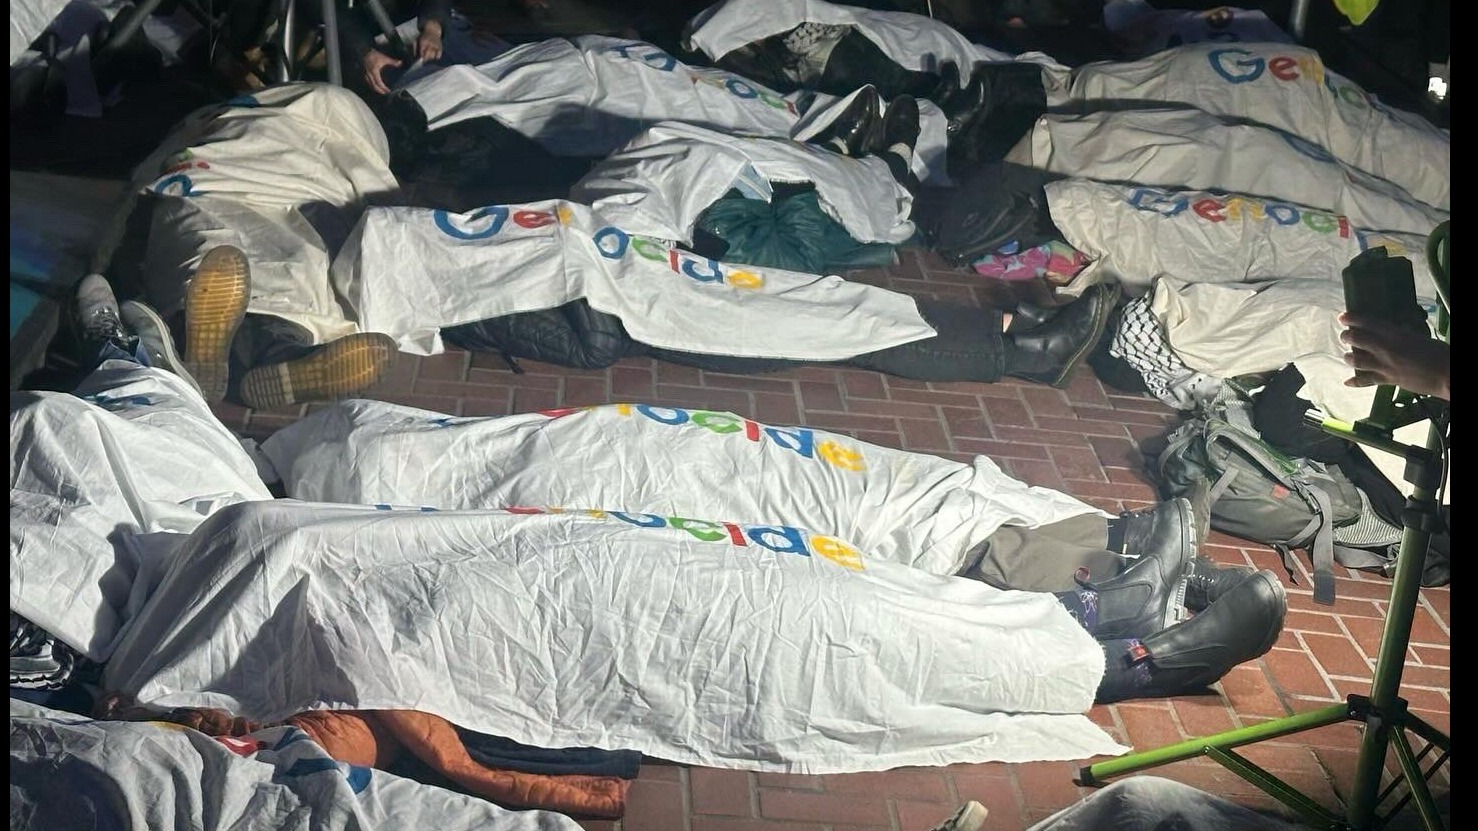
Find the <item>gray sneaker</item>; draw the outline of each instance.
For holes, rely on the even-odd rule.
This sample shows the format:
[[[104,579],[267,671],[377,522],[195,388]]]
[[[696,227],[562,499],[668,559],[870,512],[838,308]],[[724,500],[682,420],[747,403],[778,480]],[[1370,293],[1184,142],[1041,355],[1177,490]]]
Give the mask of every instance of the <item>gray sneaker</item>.
[[[200,386],[186,368],[177,350],[169,327],[160,315],[151,307],[139,301],[131,300],[123,303],[120,310],[122,321],[129,331],[139,338],[154,366],[168,370],[185,380],[197,393],[201,392]]]
[[[88,274],[77,284],[74,310],[79,338],[87,344],[99,344],[108,340],[121,341],[126,337],[122,327],[119,306],[110,284],[106,278],[99,274]]]

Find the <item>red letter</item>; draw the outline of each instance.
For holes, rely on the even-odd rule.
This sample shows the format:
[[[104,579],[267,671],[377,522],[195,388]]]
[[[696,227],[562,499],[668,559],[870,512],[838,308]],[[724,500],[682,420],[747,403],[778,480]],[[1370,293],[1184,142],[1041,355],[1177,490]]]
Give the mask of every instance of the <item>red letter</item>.
[[[518,211],[513,214],[513,221],[521,227],[532,229],[546,226],[556,222],[557,218],[548,212],[538,211]]]
[[[1268,63],[1269,70],[1274,77],[1284,81],[1298,80],[1297,62],[1289,56],[1280,56],[1271,59]]]

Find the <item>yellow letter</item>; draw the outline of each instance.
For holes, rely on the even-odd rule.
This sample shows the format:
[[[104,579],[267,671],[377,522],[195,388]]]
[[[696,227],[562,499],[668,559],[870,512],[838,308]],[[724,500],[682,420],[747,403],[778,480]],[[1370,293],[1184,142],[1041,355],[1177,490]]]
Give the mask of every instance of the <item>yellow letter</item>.
[[[817,447],[817,451],[822,458],[833,465],[846,470],[859,471],[865,469],[862,454],[848,449],[831,440],[826,440]]]
[[[728,283],[735,288],[744,289],[758,289],[763,285],[764,281],[760,275],[746,271],[733,271],[728,274]]]
[[[864,570],[860,554],[856,550],[836,539],[818,535],[811,538],[811,547],[817,554],[842,566],[856,570]]]

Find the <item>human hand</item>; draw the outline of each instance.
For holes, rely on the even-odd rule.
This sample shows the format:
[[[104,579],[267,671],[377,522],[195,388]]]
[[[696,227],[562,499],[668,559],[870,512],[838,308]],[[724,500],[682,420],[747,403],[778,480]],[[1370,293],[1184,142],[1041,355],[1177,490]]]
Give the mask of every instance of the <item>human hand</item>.
[[[372,48],[362,59],[364,79],[372,89],[381,94],[388,95],[391,90],[384,80],[382,73],[386,67],[401,67],[401,61]]]
[[[1424,332],[1393,324],[1385,320],[1346,312],[1339,315],[1339,322],[1348,328],[1341,335],[1341,342],[1351,349],[1345,356],[1345,362],[1355,370],[1354,376],[1344,382],[1347,386],[1360,387],[1379,385],[1394,385],[1410,392],[1428,395],[1450,400],[1450,345]]]
[[[422,28],[416,44],[417,55],[420,60],[429,63],[436,62],[442,57],[443,51],[441,24],[437,21],[428,21]]]

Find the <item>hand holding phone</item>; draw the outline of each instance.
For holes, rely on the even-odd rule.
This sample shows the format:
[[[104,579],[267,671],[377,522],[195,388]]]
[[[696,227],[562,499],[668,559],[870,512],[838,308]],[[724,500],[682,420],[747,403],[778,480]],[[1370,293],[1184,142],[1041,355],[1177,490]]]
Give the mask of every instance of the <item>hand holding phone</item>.
[[[1426,315],[1416,296],[1412,262],[1404,257],[1391,257],[1385,247],[1374,247],[1363,252],[1352,260],[1342,272],[1346,311],[1357,318],[1369,320],[1382,320],[1398,326],[1428,333]]]
[[[1385,248],[1373,248],[1356,257],[1342,273],[1347,310],[1339,319],[1347,328],[1340,341],[1351,350],[1344,357],[1355,373],[1345,384],[1356,387],[1382,386],[1370,419],[1390,424],[1397,387],[1411,393],[1433,395],[1450,401],[1450,350],[1447,343],[1432,336],[1425,313],[1416,298],[1412,262],[1402,257],[1388,257]]]

